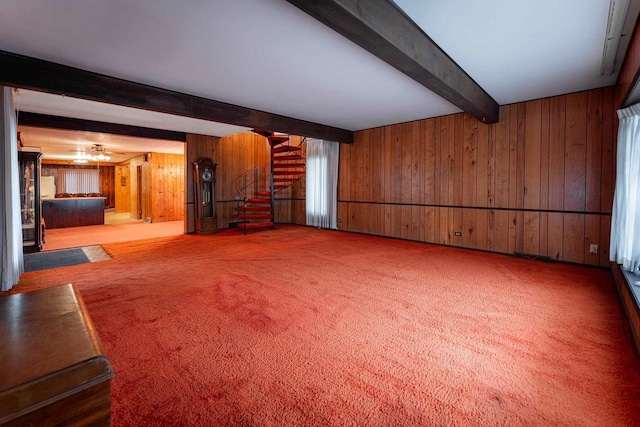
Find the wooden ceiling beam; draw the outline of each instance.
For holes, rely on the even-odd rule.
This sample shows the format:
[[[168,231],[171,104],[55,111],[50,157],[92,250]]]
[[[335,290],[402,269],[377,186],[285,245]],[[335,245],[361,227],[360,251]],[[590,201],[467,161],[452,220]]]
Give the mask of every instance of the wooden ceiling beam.
[[[144,138],[175,141],[186,142],[186,133],[167,130],[149,128],[145,127],[118,124],[82,119],[72,118],[27,112],[20,112],[18,116],[18,124],[22,126],[80,131],[84,131]]]
[[[0,51],[0,84],[8,86],[62,95],[94,101],[148,110],[251,128],[261,128],[296,135],[305,136],[344,143],[353,143],[353,132],[347,130],[217,101],[121,79],[4,51]]]
[[[499,119],[499,105],[413,21],[390,0],[288,0],[287,1],[405,74],[437,94],[485,123],[496,123]]]

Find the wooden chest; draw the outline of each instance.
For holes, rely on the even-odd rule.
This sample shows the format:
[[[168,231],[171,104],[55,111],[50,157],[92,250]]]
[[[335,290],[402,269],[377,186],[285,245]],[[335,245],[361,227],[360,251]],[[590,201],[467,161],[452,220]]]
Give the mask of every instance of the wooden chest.
[[[100,341],[78,290],[71,284],[46,289],[0,297],[0,425],[43,426],[58,425],[73,426],[110,424],[110,381],[114,374],[109,360],[105,355]]]

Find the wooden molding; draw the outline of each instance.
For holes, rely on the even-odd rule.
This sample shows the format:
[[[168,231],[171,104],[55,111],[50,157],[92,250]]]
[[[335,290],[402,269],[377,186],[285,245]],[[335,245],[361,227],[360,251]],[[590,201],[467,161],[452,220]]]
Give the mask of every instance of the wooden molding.
[[[156,139],[186,142],[186,133],[173,131],[134,126],[88,120],[25,112],[20,112],[19,117],[19,125],[34,127],[95,132],[121,135],[134,137]]]
[[[275,131],[324,139],[346,143],[353,143],[353,132],[342,129],[262,111],[164,89],[121,79],[4,51],[0,51],[0,84],[50,93],[70,96],[83,99],[183,116],[241,126],[263,128]]]
[[[483,123],[496,123],[499,119],[497,102],[488,94],[395,4],[387,0],[325,0],[321,2],[316,0],[287,0],[287,1],[420,83],[432,91],[475,117]]]

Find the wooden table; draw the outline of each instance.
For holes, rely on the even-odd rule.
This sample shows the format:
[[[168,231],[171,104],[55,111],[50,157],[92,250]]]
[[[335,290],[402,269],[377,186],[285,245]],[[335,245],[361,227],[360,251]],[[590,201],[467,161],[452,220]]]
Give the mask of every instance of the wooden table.
[[[110,425],[110,381],[114,374],[79,292],[74,285],[63,285],[45,289],[0,297],[0,424],[27,426],[74,425]]]

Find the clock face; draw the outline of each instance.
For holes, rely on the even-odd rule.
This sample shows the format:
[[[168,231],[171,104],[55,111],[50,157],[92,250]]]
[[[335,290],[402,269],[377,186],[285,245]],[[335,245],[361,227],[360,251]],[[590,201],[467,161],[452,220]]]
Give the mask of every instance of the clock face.
[[[208,181],[211,180],[212,176],[211,170],[209,168],[205,168],[202,173],[202,178],[204,181]]]

